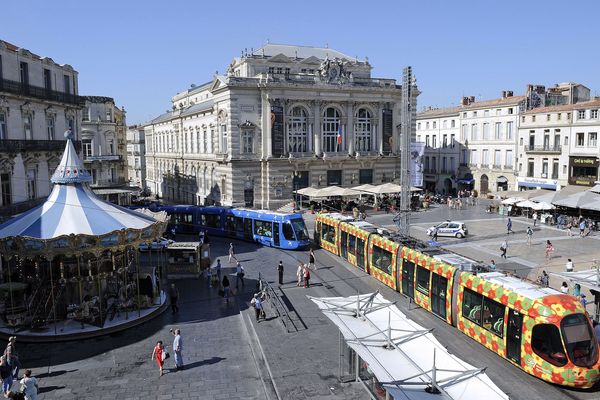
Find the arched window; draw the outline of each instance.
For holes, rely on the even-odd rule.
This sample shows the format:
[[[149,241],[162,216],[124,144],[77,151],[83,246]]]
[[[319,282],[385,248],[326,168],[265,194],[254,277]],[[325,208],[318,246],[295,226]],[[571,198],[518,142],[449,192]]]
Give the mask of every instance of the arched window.
[[[355,135],[355,150],[359,152],[366,152],[371,151],[372,145],[372,118],[371,113],[366,109],[362,108],[358,110],[356,120],[354,125]]]
[[[336,152],[342,149],[340,114],[335,108],[326,108],[323,120],[322,134],[323,140],[323,152]]]
[[[287,128],[288,135],[287,139],[288,143],[288,150],[290,153],[301,152],[308,152],[308,131],[307,114],[303,107],[295,107],[292,111],[290,116],[289,116]]]

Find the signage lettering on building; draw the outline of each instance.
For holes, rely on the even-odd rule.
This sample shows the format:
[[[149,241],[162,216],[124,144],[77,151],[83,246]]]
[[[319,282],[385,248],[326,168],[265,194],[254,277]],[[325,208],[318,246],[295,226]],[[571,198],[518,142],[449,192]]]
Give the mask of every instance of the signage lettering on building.
[[[572,165],[596,166],[598,166],[599,162],[598,159],[593,157],[587,158],[579,157],[581,158],[571,158]]]
[[[284,143],[283,110],[283,106],[271,106],[271,135],[272,155],[276,157],[282,156],[284,153]]]

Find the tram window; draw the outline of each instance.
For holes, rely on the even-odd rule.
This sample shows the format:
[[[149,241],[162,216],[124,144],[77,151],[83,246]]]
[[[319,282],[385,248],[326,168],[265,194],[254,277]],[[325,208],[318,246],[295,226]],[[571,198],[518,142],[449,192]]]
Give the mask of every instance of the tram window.
[[[242,232],[243,230],[243,218],[239,217],[234,217],[235,223],[235,230],[238,232]]]
[[[504,330],[504,326],[505,306],[486,297],[483,297],[483,326],[484,328],[501,337],[503,337]]]
[[[430,271],[418,265],[417,270],[417,290],[424,294],[429,295],[429,293]]]
[[[386,273],[391,275],[392,254],[388,251],[375,245],[373,246],[372,261],[372,266]]]
[[[597,343],[586,317],[582,314],[573,314],[563,318],[561,322],[561,326],[563,333],[563,337],[568,355],[575,365],[590,368],[595,364],[598,358],[597,349]]]
[[[336,243],[335,242],[335,228],[331,226],[326,224],[322,224],[321,227],[321,236],[322,240],[326,241],[332,244]]]
[[[192,214],[175,214],[174,217],[176,224],[182,224],[191,225],[192,223]]]
[[[293,231],[291,223],[288,221],[287,221],[282,224],[283,235],[285,239],[286,240],[295,240],[294,231]]]
[[[202,214],[201,217],[201,222],[202,226],[214,228],[220,228],[220,217],[219,215],[211,214]]]
[[[482,295],[479,294],[469,289],[464,288],[463,302],[462,311],[463,316],[468,319],[480,325],[481,325],[482,321]]]
[[[226,216],[226,222],[225,220],[226,226],[226,230],[232,232],[234,231],[234,218],[235,217],[227,215],[229,216]]]
[[[272,237],[272,222],[268,221],[255,220],[254,223],[254,232],[256,235],[268,237]]]
[[[351,254],[356,255],[356,237],[351,234],[349,234],[348,239],[348,252]]]
[[[538,324],[533,327],[531,343],[533,351],[543,359],[556,366],[563,366],[567,363],[567,359],[561,340],[560,334],[558,329],[555,325],[549,324]]]
[[[305,224],[303,220],[301,219],[293,219],[291,221],[297,240],[301,241],[302,240],[308,240],[309,238],[307,229]]]

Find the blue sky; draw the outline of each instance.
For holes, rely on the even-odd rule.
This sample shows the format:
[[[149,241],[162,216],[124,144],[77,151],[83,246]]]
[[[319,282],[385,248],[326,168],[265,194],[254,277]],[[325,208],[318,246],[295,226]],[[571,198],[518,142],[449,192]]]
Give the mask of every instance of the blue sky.
[[[523,93],[528,83],[549,85],[567,81],[581,82],[591,88],[593,95],[600,95],[600,68],[598,47],[600,2],[588,1],[412,1],[322,1],[305,0],[301,2],[263,1],[118,1],[12,0],[3,3],[0,38],[62,63],[70,63],[79,73],[80,94],[110,96],[127,109],[128,124],[143,122],[169,109],[171,96],[189,86],[211,80],[215,71],[223,72],[232,59],[245,48],[257,48],[267,42],[321,46],[326,45],[361,59],[367,56],[374,67],[373,76],[401,79],[402,67],[411,65],[417,77],[420,90],[419,109],[428,105],[441,107],[455,105],[463,95],[474,95],[479,99],[496,98],[504,90],[512,90],[517,94]]]

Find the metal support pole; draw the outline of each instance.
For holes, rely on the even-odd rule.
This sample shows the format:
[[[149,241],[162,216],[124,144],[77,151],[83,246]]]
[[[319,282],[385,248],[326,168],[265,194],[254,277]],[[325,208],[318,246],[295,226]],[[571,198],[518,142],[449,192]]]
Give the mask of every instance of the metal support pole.
[[[138,313],[138,317],[141,317],[140,304],[141,299],[140,294],[140,284],[139,277],[140,273],[139,256],[139,251],[136,250],[135,256],[136,266],[137,294]]]
[[[51,297],[53,312],[54,326],[54,330],[55,336],[57,333],[56,310],[54,291],[53,275],[52,270],[52,260],[50,260],[50,273],[51,293]]]

